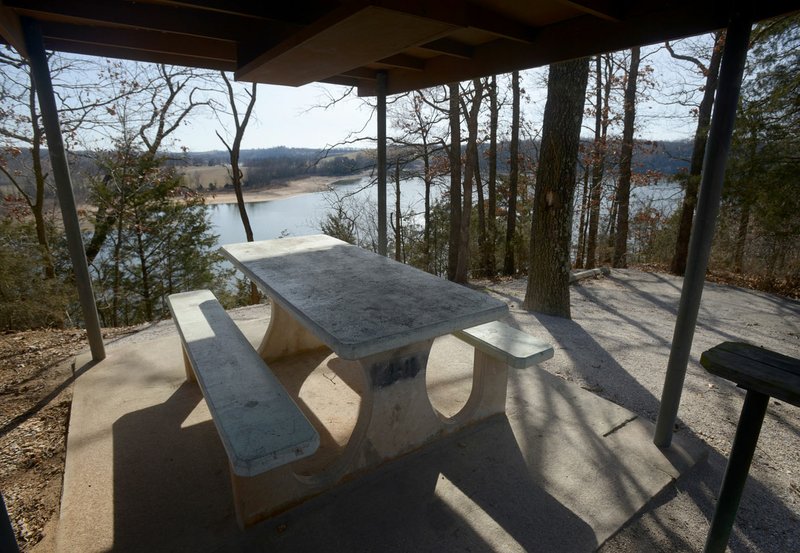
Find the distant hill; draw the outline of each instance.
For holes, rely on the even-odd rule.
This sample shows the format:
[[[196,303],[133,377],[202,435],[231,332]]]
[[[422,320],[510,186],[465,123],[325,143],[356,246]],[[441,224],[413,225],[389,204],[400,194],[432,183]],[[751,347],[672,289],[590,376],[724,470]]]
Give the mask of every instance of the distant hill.
[[[242,150],[240,157],[245,175],[245,186],[254,187],[265,186],[287,179],[313,175],[336,176],[347,176],[372,168],[375,163],[375,151],[362,149],[335,149],[327,152],[312,148],[275,147],[271,148]],[[691,153],[692,141],[638,141],[634,153],[634,172],[654,171],[669,177],[687,169]],[[227,180],[227,173],[224,168],[229,162],[228,152],[221,150],[201,152],[169,152],[165,154],[168,165],[184,168],[192,186],[206,187],[212,182],[222,188]],[[81,196],[85,189],[84,180],[97,171],[91,155],[86,152],[71,152],[70,163],[77,195]],[[18,157],[7,160],[9,169],[24,174],[30,169],[30,155],[26,149]],[[508,143],[499,144],[498,167],[499,174],[508,173]],[[539,144],[534,141],[523,141],[519,150],[530,160],[536,160]],[[0,193],[14,193],[12,186],[0,173]],[[484,167],[488,162],[488,143],[481,144],[481,163]],[[608,163],[616,163],[613,152]],[[584,141],[584,148],[591,148],[591,143]],[[42,158],[47,159],[46,150]]]

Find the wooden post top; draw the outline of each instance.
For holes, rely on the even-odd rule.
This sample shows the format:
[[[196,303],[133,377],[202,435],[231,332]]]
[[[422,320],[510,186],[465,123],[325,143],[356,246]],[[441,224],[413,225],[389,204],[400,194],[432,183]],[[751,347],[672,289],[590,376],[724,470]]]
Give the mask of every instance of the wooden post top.
[[[737,383],[740,387],[761,393],[800,407],[800,360],[750,344],[738,342],[724,342],[708,350],[701,355],[700,363],[709,372]]]

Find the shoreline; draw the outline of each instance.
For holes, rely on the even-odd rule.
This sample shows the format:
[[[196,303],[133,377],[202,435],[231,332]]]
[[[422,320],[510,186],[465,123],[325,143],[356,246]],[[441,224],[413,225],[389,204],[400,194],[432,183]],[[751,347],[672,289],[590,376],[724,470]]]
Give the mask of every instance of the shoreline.
[[[268,187],[243,191],[244,198],[246,203],[262,202],[285,199],[306,194],[325,191],[338,181],[354,179],[361,179],[361,174],[351,177],[313,176],[291,179]],[[228,204],[237,204],[236,192],[230,189],[228,190],[210,192],[204,191],[202,195],[207,205]]]

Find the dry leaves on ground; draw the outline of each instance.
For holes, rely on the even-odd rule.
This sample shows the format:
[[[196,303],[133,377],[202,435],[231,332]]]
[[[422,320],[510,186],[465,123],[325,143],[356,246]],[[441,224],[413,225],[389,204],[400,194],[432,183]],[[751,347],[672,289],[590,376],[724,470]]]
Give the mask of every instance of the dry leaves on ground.
[[[65,440],[72,394],[73,368],[71,362],[75,355],[87,347],[85,331],[44,329],[0,335],[0,486],[21,550],[28,550],[42,539],[44,525],[58,512],[65,452]],[[104,336],[108,337],[129,333],[131,329],[115,329]]]

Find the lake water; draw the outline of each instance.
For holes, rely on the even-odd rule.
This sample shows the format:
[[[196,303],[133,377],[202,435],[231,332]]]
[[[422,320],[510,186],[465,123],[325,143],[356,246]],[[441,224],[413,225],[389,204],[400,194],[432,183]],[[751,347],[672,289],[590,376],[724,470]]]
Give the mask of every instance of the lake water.
[[[272,239],[284,235],[297,236],[321,233],[320,227],[331,207],[331,203],[335,198],[334,194],[341,196],[352,195],[348,202],[377,204],[376,185],[368,186],[370,180],[365,178],[355,183],[337,186],[333,192],[312,193],[279,200],[246,203],[246,207],[256,240]],[[215,233],[219,235],[219,244],[242,242],[246,239],[239,215],[238,208],[235,204],[210,204],[208,208]],[[680,186],[666,183],[654,186],[637,188],[632,191],[631,214],[635,213],[647,201],[655,208],[667,214],[674,210],[680,197]],[[423,213],[424,208],[424,184],[421,179],[408,179],[401,184],[401,204],[403,212]],[[388,183],[388,214],[390,218],[394,210],[395,200],[393,183]],[[431,192],[434,197],[444,191],[444,187],[440,186]]]
[[[279,200],[246,203],[246,209],[249,216],[255,240],[275,239],[282,235],[298,236],[321,233],[321,224],[325,219],[327,213],[331,211],[331,202],[335,200],[335,196],[350,196],[349,202],[370,202],[377,205],[377,190],[375,185],[367,186],[370,180],[365,178],[355,183],[336,186],[333,192],[317,192]],[[208,206],[209,214],[220,244],[242,242],[246,240],[237,205],[233,204],[213,204]],[[408,179],[401,184],[401,204],[403,212],[412,210],[416,213],[424,210],[424,182],[419,179]],[[388,213],[392,214],[394,210],[395,197],[393,185],[389,182],[388,199]]]

